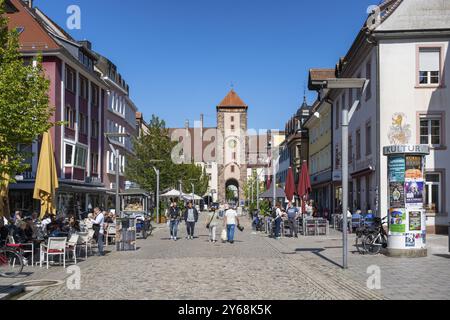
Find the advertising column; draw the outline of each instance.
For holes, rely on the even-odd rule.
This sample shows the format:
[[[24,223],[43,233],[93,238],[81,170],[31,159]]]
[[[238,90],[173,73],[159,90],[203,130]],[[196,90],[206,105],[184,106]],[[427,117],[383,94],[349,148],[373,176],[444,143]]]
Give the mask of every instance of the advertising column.
[[[424,145],[396,145],[384,147],[384,155],[388,157],[388,183],[389,211],[388,215],[389,223],[388,246],[387,255],[392,256],[415,257],[422,257],[427,256],[426,239],[426,216],[424,206],[425,166],[426,155],[429,155],[429,147]]]

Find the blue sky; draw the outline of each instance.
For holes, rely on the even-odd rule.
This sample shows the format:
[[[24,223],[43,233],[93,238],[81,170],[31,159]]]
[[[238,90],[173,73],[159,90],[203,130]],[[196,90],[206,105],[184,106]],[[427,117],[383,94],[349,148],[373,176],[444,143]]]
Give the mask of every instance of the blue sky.
[[[198,120],[201,112],[205,115],[206,126],[216,126],[215,107],[229,91],[232,82],[236,91],[249,106],[249,127],[257,129],[284,129],[285,122],[296,110],[303,100],[303,90],[307,82],[309,67],[334,67],[339,57],[345,55],[366,18],[366,10],[369,5],[377,4],[379,0],[148,0],[35,0],[35,4],[69,32],[77,40],[89,39],[93,44],[93,49],[113,61],[130,86],[131,96],[147,120],[153,113],[165,119],[169,126],[183,126],[185,120]],[[66,12],[68,6],[73,4],[81,7],[81,30],[67,30],[66,21],[69,16]],[[315,92],[307,92],[308,102],[312,103],[316,96]]]

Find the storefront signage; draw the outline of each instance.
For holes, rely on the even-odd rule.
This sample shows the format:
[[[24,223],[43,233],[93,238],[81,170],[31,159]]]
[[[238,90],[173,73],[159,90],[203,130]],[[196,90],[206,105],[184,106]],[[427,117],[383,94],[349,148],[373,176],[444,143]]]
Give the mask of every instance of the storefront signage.
[[[427,155],[430,153],[430,149],[428,145],[394,145],[390,146],[387,146],[383,148],[384,156],[399,154],[410,154]]]

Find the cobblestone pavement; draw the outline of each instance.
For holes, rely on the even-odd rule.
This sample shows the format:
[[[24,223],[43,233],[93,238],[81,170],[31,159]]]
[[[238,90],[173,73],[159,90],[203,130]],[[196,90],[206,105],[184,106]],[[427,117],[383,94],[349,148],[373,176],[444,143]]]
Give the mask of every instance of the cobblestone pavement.
[[[436,253],[431,253],[428,258],[416,259],[389,258],[381,255],[372,257],[349,254],[350,269],[344,271],[338,265],[341,261],[341,241],[339,232],[326,237],[301,237],[297,239],[285,238],[277,241],[262,234],[252,234],[248,220],[243,234],[238,231],[235,244],[209,243],[204,223],[197,224],[197,239],[185,241],[185,224],[180,225],[181,240],[176,242],[169,240],[167,228],[162,228],[146,240],[138,240],[138,252],[111,252],[105,257],[91,257],[86,261],[79,264],[81,271],[81,290],[69,290],[66,285],[46,289],[30,297],[37,300],[50,299],[74,300],[81,299],[172,299],[252,299],[285,299],[289,300],[320,299],[448,299],[450,295],[450,260],[445,253],[442,237],[437,239]],[[29,279],[62,279],[68,275],[59,267],[52,267],[49,271],[37,268]],[[381,290],[369,290],[366,285],[369,265],[378,265],[381,269]],[[217,235],[219,240],[221,227]],[[0,286],[4,284],[0,278]]]

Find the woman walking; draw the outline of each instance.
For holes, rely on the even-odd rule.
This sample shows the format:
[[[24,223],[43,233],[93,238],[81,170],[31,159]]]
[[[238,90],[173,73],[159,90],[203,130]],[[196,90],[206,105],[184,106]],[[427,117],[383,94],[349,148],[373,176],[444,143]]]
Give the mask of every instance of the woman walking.
[[[214,211],[209,213],[207,217],[206,226],[209,231],[209,242],[217,243],[216,237],[216,233],[219,220],[219,214],[218,214],[215,209]]]
[[[171,240],[177,241],[177,237],[178,227],[180,216],[180,211],[178,207],[177,206],[177,199],[175,199],[171,204],[169,209],[168,212],[168,218],[170,222],[169,224]]]
[[[194,233],[195,225],[198,220],[199,215],[197,210],[193,205],[192,201],[190,201],[189,203],[188,201],[188,206],[184,214],[184,219],[186,223],[187,231],[187,239],[193,240],[194,238]]]

